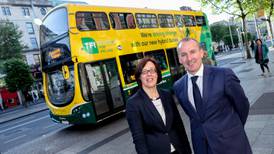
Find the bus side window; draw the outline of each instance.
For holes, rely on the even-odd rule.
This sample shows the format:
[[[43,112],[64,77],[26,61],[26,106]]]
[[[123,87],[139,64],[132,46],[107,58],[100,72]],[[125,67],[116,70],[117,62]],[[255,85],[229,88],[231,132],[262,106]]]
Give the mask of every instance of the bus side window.
[[[102,12],[77,12],[76,15],[76,26],[80,31],[95,30],[108,30],[110,28],[106,14]]]
[[[126,19],[126,23],[127,21],[128,28],[132,29],[136,28],[135,21],[134,23],[134,18],[132,14],[127,14]]]
[[[206,26],[206,21],[204,16],[195,16],[197,24],[197,26]]]
[[[139,54],[132,54],[120,56],[120,60],[123,72],[123,76],[126,84],[129,84],[136,81],[135,76],[135,70],[137,65],[139,61],[139,60],[143,58],[143,54],[141,53],[137,53]]]
[[[156,28],[158,27],[158,23],[157,16],[155,14],[151,14],[137,13],[136,16],[137,23],[139,28]]]
[[[119,14],[117,13],[110,13],[110,18],[112,22],[112,28],[115,29],[122,29],[121,23],[119,18]]]
[[[196,26],[196,22],[195,21],[194,16],[190,15],[184,15],[183,18],[184,16],[184,20],[185,24],[184,22],[185,26]]]
[[[84,30],[82,31],[89,30],[88,26],[86,24],[85,18],[85,14],[83,13],[77,13],[76,16],[76,27],[80,30]]]
[[[183,27],[184,25],[183,17],[180,15],[175,15],[175,25],[178,27]]]
[[[173,16],[169,14],[159,14],[158,17],[159,23],[162,28],[170,27],[174,27]]]
[[[162,50],[158,50],[146,52],[145,53],[144,52],[145,56],[153,57],[158,63],[159,64],[162,71],[166,70],[168,68],[165,56],[164,50],[160,49]]]
[[[112,28],[115,29],[126,29],[135,28],[135,24],[133,16],[131,13],[110,13],[109,15],[111,22]]]

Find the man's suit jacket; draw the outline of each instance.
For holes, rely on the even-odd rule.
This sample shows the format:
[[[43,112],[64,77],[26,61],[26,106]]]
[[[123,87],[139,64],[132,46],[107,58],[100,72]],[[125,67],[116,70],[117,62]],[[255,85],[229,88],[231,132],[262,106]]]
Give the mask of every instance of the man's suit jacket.
[[[126,115],[132,135],[135,146],[137,153],[142,154],[170,154],[170,143],[172,143],[176,150],[181,154],[190,154],[191,150],[185,130],[184,126],[177,108],[175,104],[172,96],[169,92],[162,90],[158,89],[159,94],[162,102],[165,113],[166,119],[166,126],[164,123],[159,113],[143,89],[139,89],[133,96],[128,99],[126,110]]]
[[[183,109],[190,118],[192,141],[195,154],[205,154],[209,146],[209,153],[218,154],[251,154],[251,148],[244,129],[244,125],[246,122],[249,110],[249,102],[242,88],[238,79],[231,69],[214,67],[205,65],[203,75],[203,97],[204,115],[200,118],[195,109],[189,101],[188,96],[188,76],[187,74],[180,78],[174,85],[174,91]]]

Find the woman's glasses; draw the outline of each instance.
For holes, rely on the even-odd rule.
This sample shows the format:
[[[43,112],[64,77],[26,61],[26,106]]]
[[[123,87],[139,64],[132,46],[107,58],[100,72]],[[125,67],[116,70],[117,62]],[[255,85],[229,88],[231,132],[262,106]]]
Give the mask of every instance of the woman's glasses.
[[[156,73],[156,69],[152,69],[146,70],[146,69],[141,72],[142,75],[155,74]]]

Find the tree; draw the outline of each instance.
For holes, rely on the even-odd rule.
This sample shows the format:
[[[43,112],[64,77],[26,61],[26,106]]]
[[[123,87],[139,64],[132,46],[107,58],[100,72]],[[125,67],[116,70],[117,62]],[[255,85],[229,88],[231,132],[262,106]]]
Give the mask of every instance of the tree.
[[[267,21],[270,28],[271,41],[274,38],[272,26],[271,22],[271,18],[273,14],[274,6],[274,0],[254,0],[254,4],[255,3],[257,4],[255,5],[257,10],[263,9],[266,10],[267,14],[266,12],[266,18],[265,20]]]
[[[232,46],[232,44],[230,35],[225,35],[223,38],[225,44],[230,46],[231,48]],[[236,35],[232,35],[232,38],[235,46],[236,44],[236,47],[239,42],[238,37],[237,35]]]
[[[221,40],[225,42],[226,45],[230,45],[232,46],[231,38],[230,37],[229,26],[224,24],[222,23],[217,23],[219,24],[214,24],[210,25],[210,28],[212,36],[212,40],[216,42],[220,42]],[[233,25],[230,26],[231,28],[231,32],[233,40],[233,41],[236,45],[238,41],[238,39],[239,38],[235,38],[235,36],[237,37],[237,33],[236,31],[237,27]],[[227,37],[228,35],[228,39]]]
[[[223,36],[227,34],[226,26],[222,24],[217,24],[215,25],[210,25],[210,28],[212,36],[212,40],[216,42],[221,42],[219,41],[223,40]]]
[[[34,81],[30,73],[30,69],[28,65],[21,60],[20,59],[12,58],[13,59],[6,60],[6,62],[4,64],[4,72],[6,75],[4,78],[6,85],[9,91],[13,92],[21,90],[24,96],[26,97],[29,90]],[[24,101],[23,103],[25,103]]]
[[[247,38],[247,30],[245,20],[247,15],[256,11],[255,8],[254,6],[253,8],[254,3],[252,2],[255,0],[201,0],[203,5],[207,6],[211,6],[217,13],[222,13],[224,12],[231,15],[238,17],[242,19],[243,29],[244,34],[244,38]],[[246,48],[247,58],[251,58],[250,50],[249,49],[247,39],[243,39],[245,40],[245,44],[244,42]]]
[[[20,42],[20,40],[22,36],[22,32],[17,30],[19,28],[8,21],[0,20],[0,61],[2,62],[8,59],[13,58],[21,58],[22,56],[22,54],[21,53],[24,47]]]

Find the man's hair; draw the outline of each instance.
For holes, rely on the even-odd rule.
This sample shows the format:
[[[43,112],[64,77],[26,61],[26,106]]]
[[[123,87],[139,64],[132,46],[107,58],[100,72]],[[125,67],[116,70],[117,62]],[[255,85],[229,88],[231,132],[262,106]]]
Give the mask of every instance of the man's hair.
[[[196,42],[199,47],[199,49],[202,49],[199,42],[195,39],[193,38],[185,37],[187,38],[182,38],[184,39],[180,40],[177,46],[177,53],[180,53],[178,52],[181,47],[182,49],[183,43],[187,42],[192,41]]]

